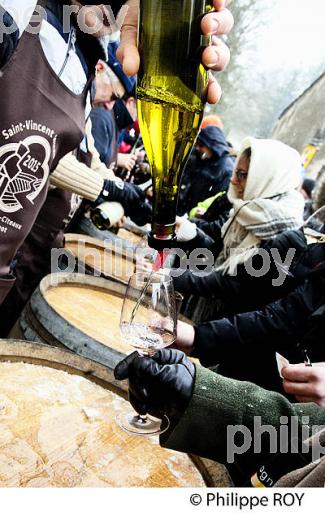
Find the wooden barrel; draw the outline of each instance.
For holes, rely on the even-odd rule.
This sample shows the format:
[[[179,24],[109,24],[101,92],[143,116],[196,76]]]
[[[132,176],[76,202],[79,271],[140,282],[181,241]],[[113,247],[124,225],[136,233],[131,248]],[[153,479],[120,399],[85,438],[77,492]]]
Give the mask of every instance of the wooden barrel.
[[[112,371],[120,360],[133,350],[122,338],[119,329],[119,323],[123,299],[126,288],[125,284],[117,281],[87,275],[62,273],[49,275],[43,279],[41,283],[32,296],[16,326],[11,333],[11,337],[46,343],[53,346],[66,348],[80,355],[103,364],[111,371],[112,383],[120,384],[114,380]]]
[[[119,322],[126,285],[119,281],[75,273],[71,274],[51,274],[43,279],[23,311],[17,323],[10,334],[10,338],[23,339],[33,342],[37,342],[68,349],[78,354],[103,364],[112,372],[117,363],[133,350],[131,346],[123,340],[120,333]],[[189,322],[184,316],[180,315],[179,319]],[[112,378],[112,384],[121,384]]]
[[[75,260],[75,270],[80,273],[89,274],[94,274],[108,278],[118,280],[127,283],[130,277],[135,270],[136,256],[134,249],[123,249],[118,247],[118,242],[112,243],[83,235],[75,234],[65,234],[65,249],[72,254]],[[60,269],[64,269],[68,267],[67,260],[63,255],[63,259],[60,265]]]
[[[129,228],[126,229],[122,228],[119,230],[117,235],[109,231],[102,231],[97,228],[88,217],[84,216],[79,220],[76,231],[82,234],[87,235],[100,240],[110,240],[113,245],[116,241],[122,249],[135,249],[142,245],[146,245],[146,234],[137,227]]]
[[[161,448],[156,437],[131,436],[120,429],[115,420],[117,414],[129,411],[129,405],[122,394],[112,387],[109,372],[102,365],[60,349],[24,342],[2,340],[0,344],[0,403],[1,407],[0,460],[1,487],[190,487],[225,486],[230,485],[222,466],[209,463],[203,460]]]

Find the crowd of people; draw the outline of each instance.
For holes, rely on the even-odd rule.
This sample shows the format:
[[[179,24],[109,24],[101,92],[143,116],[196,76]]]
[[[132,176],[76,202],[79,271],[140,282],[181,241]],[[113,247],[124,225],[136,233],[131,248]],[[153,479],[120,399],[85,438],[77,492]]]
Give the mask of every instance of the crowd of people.
[[[187,253],[197,248],[209,250],[215,259],[214,270],[206,276],[197,276],[189,270],[173,279],[175,288],[198,309],[206,308],[207,313],[195,312],[194,326],[179,320],[176,343],[148,358],[133,354],[116,366],[116,379],[129,379],[129,398],[138,413],[150,413],[158,417],[168,416],[171,425],[160,438],[161,446],[210,458],[226,465],[235,485],[254,485],[264,471],[272,485],[325,485],[325,466],[323,458],[325,407],[325,358],[323,353],[325,322],[325,210],[325,176],[322,170],[315,182],[305,176],[298,151],[276,140],[247,137],[236,152],[227,140],[222,121],[216,116],[209,116],[204,121],[184,172],[180,188],[177,222],[177,245]],[[26,0],[24,16],[17,16],[21,9],[17,0],[0,0],[1,17],[4,27],[0,44],[0,258],[0,337],[6,337],[41,279],[50,272],[51,249],[64,246],[64,233],[73,230],[80,215],[106,201],[120,203],[124,214],[139,226],[150,223],[152,190],[149,169],[141,141],[136,111],[136,75],[140,60],[136,45],[138,1],[130,0],[121,30],[112,25],[106,7],[100,3],[53,0]],[[202,33],[213,34],[212,45],[203,52],[203,64],[222,71],[229,59],[229,50],[219,36],[230,31],[233,21],[225,0],[213,0],[215,11],[203,17],[201,23]],[[253,435],[257,416],[280,435],[284,416],[293,440],[285,453],[271,451],[268,437],[263,433],[259,451],[253,443],[242,451],[240,435],[230,439],[229,426],[240,425]],[[220,86],[211,75],[207,97],[210,103],[217,102],[221,94]],[[77,13],[86,5],[87,27],[97,30],[85,31],[79,27]],[[63,8],[68,5],[76,8],[66,32]],[[124,1],[112,1],[113,14],[117,15]],[[269,261],[266,273],[262,268],[266,254]],[[279,368],[279,353],[287,362]],[[313,241],[307,240],[310,227],[313,231]],[[188,357],[199,359],[200,364],[194,364]],[[316,462],[314,445],[319,447]],[[294,417],[296,428],[288,424]]]

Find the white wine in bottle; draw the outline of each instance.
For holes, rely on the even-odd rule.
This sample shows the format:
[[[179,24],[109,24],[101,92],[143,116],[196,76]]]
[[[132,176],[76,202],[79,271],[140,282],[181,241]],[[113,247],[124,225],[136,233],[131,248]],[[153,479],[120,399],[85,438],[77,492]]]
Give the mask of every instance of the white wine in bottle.
[[[202,39],[200,27],[201,16],[211,9],[211,2],[203,0],[140,0],[140,12],[139,45],[141,60],[137,87],[138,113],[140,129],[151,169],[153,180],[153,208],[152,231],[149,237],[149,246],[161,251],[167,247],[172,247],[175,236],[175,225],[178,191],[182,173],[199,130],[204,110],[204,98],[206,94],[207,72],[201,64]]]

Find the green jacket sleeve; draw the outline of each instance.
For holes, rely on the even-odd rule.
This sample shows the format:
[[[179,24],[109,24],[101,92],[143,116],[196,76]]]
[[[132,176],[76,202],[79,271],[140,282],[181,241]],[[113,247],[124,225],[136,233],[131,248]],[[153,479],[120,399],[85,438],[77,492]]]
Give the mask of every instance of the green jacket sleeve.
[[[164,433],[160,437],[160,442],[163,447],[193,454],[214,460],[224,464],[235,464],[247,478],[251,477],[264,461],[277,453],[279,445],[280,418],[289,418],[281,420],[289,423],[288,433],[290,438],[296,439],[298,433],[298,448],[303,434],[305,439],[312,433],[311,428],[317,425],[324,429],[325,419],[325,409],[313,403],[304,404],[296,403],[290,403],[283,395],[265,390],[251,383],[229,379],[202,367],[197,367],[195,385],[193,395],[188,407],[181,419],[173,429]],[[273,449],[275,440],[278,444],[275,451],[270,450],[270,434],[257,435],[266,424],[273,435]],[[302,422],[306,422],[308,417],[308,426],[302,427]],[[305,456],[304,462],[309,463],[309,456]],[[254,431],[256,436],[254,441]]]

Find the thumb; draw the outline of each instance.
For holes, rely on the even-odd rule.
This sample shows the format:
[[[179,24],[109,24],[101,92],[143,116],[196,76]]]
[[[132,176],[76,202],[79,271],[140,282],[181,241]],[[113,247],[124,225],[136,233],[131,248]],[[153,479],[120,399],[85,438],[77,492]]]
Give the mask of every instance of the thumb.
[[[131,365],[133,364],[135,359],[139,357],[139,353],[136,351],[131,354],[125,358],[119,363],[116,366],[114,370],[114,375],[115,379],[121,381],[129,378]]]
[[[136,75],[138,71],[140,63],[140,59],[137,47],[135,43],[135,37],[130,33],[125,30],[123,34],[122,32],[123,38],[121,35],[121,44],[117,51],[117,56],[119,60],[122,65],[124,73],[128,76]],[[133,38],[128,38],[130,34]],[[134,42],[130,43],[131,40],[134,40]],[[136,37],[136,31],[135,34]]]
[[[126,75],[134,75],[138,72],[140,61],[139,54],[137,48],[138,11],[139,7],[138,0],[130,0],[127,2],[128,10],[124,22],[121,28],[121,42],[117,52],[117,56],[123,67],[123,70]]]

